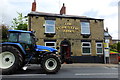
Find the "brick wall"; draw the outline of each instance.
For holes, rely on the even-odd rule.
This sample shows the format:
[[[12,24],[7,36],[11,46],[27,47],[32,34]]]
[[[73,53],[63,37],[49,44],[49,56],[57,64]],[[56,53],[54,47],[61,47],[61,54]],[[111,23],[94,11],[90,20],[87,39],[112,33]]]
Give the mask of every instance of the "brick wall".
[[[46,22],[45,21],[44,17],[29,16],[29,18],[31,22],[31,26],[32,30],[35,30],[36,31],[36,35],[39,40],[37,43],[39,45],[45,45],[44,40],[45,39],[56,39],[56,46],[59,46],[61,41],[65,39],[65,38],[69,39],[69,40],[71,43],[72,44],[71,49],[73,53],[73,56],[82,56],[81,44],[81,40],[90,40],[91,42],[91,52],[92,52],[91,56],[96,56],[96,41],[103,41],[104,39],[104,28],[103,21],[95,20],[97,21],[93,20],[89,20],[90,24],[90,28],[91,36],[90,34],[89,38],[83,38],[83,36],[81,34],[81,28],[80,24],[81,20],[79,19],[62,18],[56,18],[56,22],[55,27],[56,34],[52,37],[46,37],[45,33],[44,35],[45,31],[45,27],[42,25]],[[30,23],[29,24],[30,26]]]

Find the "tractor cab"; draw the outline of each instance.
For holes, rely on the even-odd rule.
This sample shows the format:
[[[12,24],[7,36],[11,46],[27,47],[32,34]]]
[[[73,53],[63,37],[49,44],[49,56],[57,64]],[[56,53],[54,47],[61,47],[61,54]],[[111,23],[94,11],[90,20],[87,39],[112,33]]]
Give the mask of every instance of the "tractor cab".
[[[33,31],[29,31],[17,30],[9,30],[8,41],[11,42],[16,43],[20,43],[21,44],[25,51],[29,51],[30,52],[35,50],[37,38],[35,36]]]
[[[8,30],[9,32],[8,41],[13,42],[18,42],[28,44],[35,44],[37,40],[37,38],[35,36],[33,31],[29,31],[17,30]]]

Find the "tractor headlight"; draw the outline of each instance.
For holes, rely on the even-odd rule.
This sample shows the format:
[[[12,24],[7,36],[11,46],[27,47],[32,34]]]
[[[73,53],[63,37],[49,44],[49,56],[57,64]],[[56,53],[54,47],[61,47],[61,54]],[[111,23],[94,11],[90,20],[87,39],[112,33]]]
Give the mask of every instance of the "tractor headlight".
[[[57,55],[59,55],[59,52],[56,52]]]

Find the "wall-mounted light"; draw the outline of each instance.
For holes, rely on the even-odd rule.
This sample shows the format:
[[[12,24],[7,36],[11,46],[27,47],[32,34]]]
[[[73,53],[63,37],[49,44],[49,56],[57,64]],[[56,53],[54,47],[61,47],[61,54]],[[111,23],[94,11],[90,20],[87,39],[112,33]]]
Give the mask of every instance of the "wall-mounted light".
[[[38,18],[38,16],[35,17]]]
[[[97,23],[97,20],[95,20],[95,23]]]
[[[45,24],[43,24],[43,27],[45,27]]]
[[[74,45],[73,41],[72,44],[73,45]]]

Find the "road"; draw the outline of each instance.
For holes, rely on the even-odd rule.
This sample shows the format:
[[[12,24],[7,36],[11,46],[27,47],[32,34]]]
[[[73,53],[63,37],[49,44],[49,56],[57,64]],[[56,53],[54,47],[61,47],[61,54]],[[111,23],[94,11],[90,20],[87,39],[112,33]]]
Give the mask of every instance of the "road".
[[[20,78],[18,79],[23,78],[118,78],[118,68],[113,66],[114,67],[104,66],[77,66],[65,65],[66,64],[62,65],[61,69],[60,70],[57,74],[46,74],[42,72],[42,70],[39,65],[29,66],[27,70],[17,71],[17,73],[12,75],[2,75],[3,80],[5,79],[3,78],[9,78],[7,79],[12,78]]]

